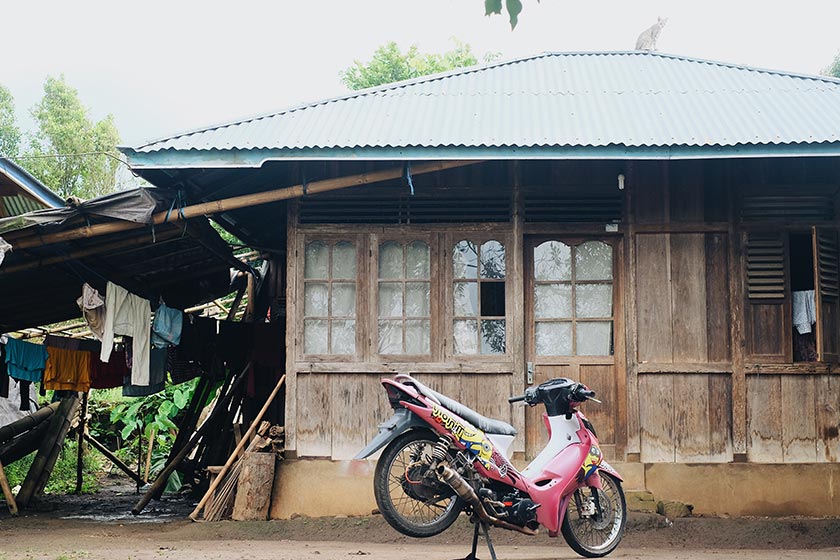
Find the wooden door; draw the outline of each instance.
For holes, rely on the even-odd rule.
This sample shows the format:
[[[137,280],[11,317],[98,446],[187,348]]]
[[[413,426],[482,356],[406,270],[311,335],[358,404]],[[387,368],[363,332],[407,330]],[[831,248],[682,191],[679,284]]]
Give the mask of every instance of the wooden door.
[[[619,427],[627,425],[620,416],[626,409],[619,400],[624,398],[624,346],[621,295],[619,279],[621,245],[617,238],[574,238],[557,236],[530,238],[525,242],[526,338],[526,354],[528,363],[526,385],[534,385],[556,377],[567,377],[584,383],[594,390],[603,404],[591,403],[584,405],[583,411],[593,423],[607,459],[615,458],[617,444],[625,438]],[[542,418],[544,407],[537,406],[526,411],[526,456],[532,459],[544,446],[548,439]]]

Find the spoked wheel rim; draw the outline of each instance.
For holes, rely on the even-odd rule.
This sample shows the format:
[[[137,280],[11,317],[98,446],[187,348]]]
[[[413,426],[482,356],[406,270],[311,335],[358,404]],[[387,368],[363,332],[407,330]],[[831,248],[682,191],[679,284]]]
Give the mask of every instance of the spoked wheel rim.
[[[568,527],[574,538],[581,547],[594,555],[605,554],[614,548],[622,536],[625,514],[622,497],[616,483],[611,477],[601,475],[602,489],[582,488],[577,490],[575,494],[569,502],[566,513]],[[601,512],[593,514],[594,495],[596,491]]]
[[[393,460],[388,466],[388,493],[395,512],[407,521],[418,526],[431,526],[445,517],[456,507],[456,500],[448,488],[439,484],[435,485],[423,479],[425,468],[419,462],[431,453],[433,442],[426,440],[418,440],[407,444],[396,453]]]

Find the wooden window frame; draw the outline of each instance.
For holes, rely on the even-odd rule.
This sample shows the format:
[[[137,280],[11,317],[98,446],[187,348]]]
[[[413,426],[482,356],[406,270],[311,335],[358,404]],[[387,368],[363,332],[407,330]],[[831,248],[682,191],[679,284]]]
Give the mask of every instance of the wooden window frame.
[[[360,281],[366,273],[367,236],[352,232],[348,232],[344,235],[338,234],[320,234],[316,232],[305,232],[298,236],[297,252],[300,264],[297,272],[299,311],[295,320],[296,332],[300,333],[297,346],[297,360],[312,362],[331,362],[343,360],[363,361],[366,356],[367,322],[363,313],[366,307],[364,299],[365,291]],[[355,352],[348,354],[327,353],[309,354],[305,353],[305,291],[307,283],[325,281],[320,279],[306,280],[305,275],[305,253],[307,245],[316,242],[324,242],[330,249],[330,255],[334,246],[341,242],[349,242],[354,244],[356,252],[355,305]],[[330,269],[329,286],[333,284],[332,272]],[[332,315],[326,319],[332,321]],[[350,283],[348,279],[344,282]],[[332,293],[330,288],[330,298]]]
[[[445,328],[444,359],[466,363],[475,362],[493,362],[509,360],[513,355],[511,340],[512,309],[514,304],[512,283],[522,279],[511,278],[510,273],[513,269],[511,250],[511,235],[509,231],[496,231],[492,232],[477,230],[459,229],[457,230],[447,230],[444,236],[441,252],[446,263],[443,279],[444,285],[444,322]],[[489,241],[496,241],[503,245],[505,252],[505,352],[485,354],[480,353],[472,354],[456,353],[454,346],[454,322],[456,318],[454,311],[454,285],[456,281],[452,256],[456,243],[466,240],[480,246]],[[479,314],[475,317],[479,324],[483,317]],[[488,320],[495,320],[500,317],[492,316]],[[481,279],[477,273],[476,281],[480,283]]]
[[[440,276],[440,247],[439,236],[430,232],[407,232],[395,231],[375,232],[370,234],[370,265],[367,277],[370,307],[367,320],[370,331],[370,355],[372,359],[393,362],[433,362],[442,360],[441,344],[442,335],[440,327],[441,291],[440,281],[436,281]],[[382,244],[389,242],[399,243],[403,248],[414,241],[420,241],[428,244],[430,257],[430,276],[428,280],[430,287],[429,301],[430,311],[429,354],[389,354],[379,353],[378,326],[379,316],[378,312],[379,292],[379,249]],[[405,299],[403,305],[403,321],[405,321]],[[408,280],[404,278],[400,280],[404,287]]]
[[[840,237],[836,223],[827,228],[822,224],[787,224],[773,229],[767,224],[757,224],[751,227],[742,229],[742,241],[743,250],[741,271],[742,271],[746,352],[749,363],[745,364],[747,369],[753,372],[765,371],[769,373],[778,372],[784,373],[809,372],[838,363],[840,357],[835,353],[826,352],[824,325],[825,314],[823,301],[825,294],[821,294],[821,285],[823,278],[818,271],[820,267],[818,240],[819,233],[825,231],[833,232],[835,243]],[[811,238],[811,252],[812,250],[816,316],[814,330],[816,342],[817,361],[794,361],[793,320],[793,292],[791,282],[791,255],[790,238],[792,234],[807,235]],[[783,297],[766,299],[751,298],[748,265],[750,234],[766,234],[772,232],[781,234],[783,257],[783,278],[784,282]],[[757,305],[775,305],[781,305],[781,347],[778,354],[758,354],[754,348],[754,319],[751,314]],[[836,296],[832,292],[829,296],[835,305],[836,314]],[[834,338],[840,337],[840,333],[833,332]]]
[[[534,355],[537,356],[536,335],[536,326],[538,322],[557,323],[570,323],[572,331],[572,355],[539,355],[537,359],[561,359],[572,362],[602,361],[607,358],[615,360],[616,352],[617,304],[619,297],[616,286],[619,262],[619,239],[612,237],[585,236],[587,237],[559,235],[555,236],[534,236],[527,245],[528,251],[525,262],[526,288],[526,297],[530,310],[534,308],[536,286],[543,284],[564,284],[572,287],[571,298],[572,318],[533,319],[529,334],[529,343],[533,349]],[[537,280],[534,273],[534,249],[547,241],[558,241],[569,246],[572,250],[571,255],[571,277],[569,281],[555,280]],[[576,276],[576,266],[573,249],[587,242],[600,242],[610,246],[612,251],[612,277],[609,281],[603,280],[589,280],[577,281]],[[604,322],[608,321],[612,324],[611,341],[612,353],[604,355],[580,355],[576,354],[577,346],[576,324],[580,322]],[[611,287],[611,301],[612,313],[610,317],[580,318],[576,317],[576,301],[577,293],[575,287],[579,285],[602,285],[608,283]]]

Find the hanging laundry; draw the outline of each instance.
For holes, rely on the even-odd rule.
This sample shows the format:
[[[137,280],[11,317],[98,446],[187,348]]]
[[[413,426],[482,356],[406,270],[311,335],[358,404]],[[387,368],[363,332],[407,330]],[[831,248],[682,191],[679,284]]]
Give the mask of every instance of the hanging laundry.
[[[152,325],[152,345],[156,348],[164,348],[170,345],[179,345],[181,338],[183,319],[183,311],[176,309],[167,307],[165,304],[161,304],[156,311]]]
[[[7,242],[0,237],[0,265],[3,261],[6,253],[12,251],[12,246]]]
[[[113,349],[114,335],[119,334],[133,337],[132,347],[133,359],[131,371],[131,384],[137,386],[146,386],[150,385],[149,370],[151,310],[149,301],[138,296],[131,294],[123,288],[109,281],[106,288],[105,307],[106,311],[100,360],[106,363],[110,361],[110,356]]]
[[[91,352],[80,350],[75,350],[52,347],[47,347],[49,357],[44,371],[43,386],[46,390],[58,390],[78,392],[87,392],[90,388]]]
[[[172,384],[180,384],[200,376],[204,374],[201,365],[197,362],[188,360],[181,357],[181,352],[180,347],[169,347],[167,350],[167,369],[169,372]]]
[[[160,392],[165,388],[166,368],[166,361],[167,349],[163,348],[151,349],[149,360],[149,381],[148,385],[136,385],[132,383],[130,377],[126,376],[124,379],[123,390],[123,396],[128,397],[139,397],[146,396]],[[136,363],[136,354],[134,357]]]
[[[207,371],[211,368],[215,352],[217,332],[217,321],[213,319],[188,315],[184,318],[179,348],[179,356],[184,360],[198,362]]]
[[[77,300],[77,304],[82,312],[83,318],[93,334],[97,339],[102,340],[106,317],[105,301],[96,289],[85,283],[82,287],[82,296]]]
[[[0,397],[7,398],[9,397],[9,379],[6,361],[5,358],[5,344],[0,344]]]
[[[126,363],[126,352],[123,350],[114,350],[111,354],[109,361],[106,363],[94,358],[91,362],[90,382],[91,381],[90,387],[94,389],[106,389],[124,386],[124,378],[130,376],[130,370]]]
[[[254,339],[254,323],[248,323],[229,321],[219,321],[219,332],[217,344],[217,354],[227,366],[236,370],[241,370],[248,361],[251,355]]]
[[[39,382],[43,379],[43,373],[48,357],[48,353],[46,347],[40,344],[35,344],[9,337],[6,346],[6,360],[9,376],[22,381]]]
[[[30,412],[33,399],[32,386],[32,382],[24,380],[19,381],[19,387],[20,403],[19,410]]]

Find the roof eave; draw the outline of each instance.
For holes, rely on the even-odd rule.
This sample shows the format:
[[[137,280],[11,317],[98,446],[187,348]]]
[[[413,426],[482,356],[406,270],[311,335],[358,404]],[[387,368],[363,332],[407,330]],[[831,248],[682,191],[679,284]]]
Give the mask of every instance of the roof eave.
[[[137,151],[131,148],[120,148],[127,157],[132,169],[258,168],[268,161],[304,161],[325,160],[348,161],[390,161],[503,160],[552,160],[556,159],[579,160],[662,160],[719,159],[774,157],[825,157],[840,156],[840,142],[817,143],[716,145],[708,146],[633,146],[619,145],[597,146],[481,146],[477,147],[457,146],[431,147],[381,147],[221,150],[162,150],[151,152]]]

